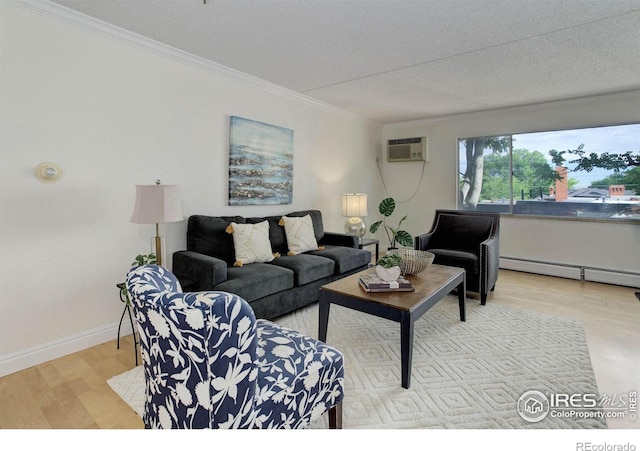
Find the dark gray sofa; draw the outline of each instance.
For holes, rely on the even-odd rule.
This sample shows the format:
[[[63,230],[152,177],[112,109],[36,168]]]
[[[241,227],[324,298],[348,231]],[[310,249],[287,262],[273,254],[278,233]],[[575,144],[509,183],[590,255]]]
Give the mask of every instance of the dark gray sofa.
[[[273,319],[317,301],[320,286],[367,268],[371,260],[371,251],[358,248],[358,238],[347,234],[324,232],[321,212],[316,209],[289,213],[285,216],[296,217],[311,215],[316,240],[323,249],[292,256],[287,255],[288,248],[284,228],[278,224],[283,215],[245,218],[240,216],[217,217],[198,215],[191,216],[188,221],[187,238],[187,249],[173,253],[173,272],[179,280],[184,291],[203,291],[216,290],[234,293],[249,302],[258,318]],[[273,251],[282,255],[267,263],[253,263],[234,268],[235,254],[233,236],[225,231],[232,222],[239,224],[256,224],[269,220],[269,237]]]

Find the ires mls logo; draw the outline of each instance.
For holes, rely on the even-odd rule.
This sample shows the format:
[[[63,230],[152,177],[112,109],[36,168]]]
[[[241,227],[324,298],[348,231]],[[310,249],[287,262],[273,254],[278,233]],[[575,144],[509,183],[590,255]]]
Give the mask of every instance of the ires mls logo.
[[[533,423],[543,420],[548,414],[550,410],[550,404],[546,395],[539,391],[535,390],[531,390],[522,394],[518,400],[517,405],[517,409],[519,414],[525,421]]]
[[[550,404],[552,408],[593,408],[597,406],[597,395],[592,393],[588,394],[574,394],[570,395],[566,394],[550,394]]]
[[[622,418],[628,415],[629,421],[637,421],[637,393],[633,391],[627,394],[611,396],[605,395],[598,396],[594,393],[577,394],[552,394],[548,396],[538,390],[530,390],[521,395],[517,403],[517,411],[524,420],[532,423],[541,421],[548,415],[557,418]]]

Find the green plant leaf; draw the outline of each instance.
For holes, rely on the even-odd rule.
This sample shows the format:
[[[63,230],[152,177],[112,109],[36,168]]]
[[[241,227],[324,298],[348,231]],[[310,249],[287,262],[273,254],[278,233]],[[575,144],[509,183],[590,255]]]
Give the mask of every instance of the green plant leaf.
[[[407,232],[403,230],[399,230],[395,233],[395,237],[398,243],[403,246],[410,246],[414,245],[412,236]]]
[[[402,257],[398,254],[390,252],[384,255],[384,256],[377,260],[376,264],[377,264],[383,267],[388,268],[395,266],[399,266],[402,261]]]
[[[370,233],[376,233],[376,232],[381,224],[382,224],[382,221],[378,221],[374,223],[370,226],[369,232],[370,230]]]
[[[385,198],[380,202],[379,207],[379,211],[383,216],[388,217],[394,212],[396,206],[395,202],[393,198]]]
[[[157,264],[157,258],[155,254],[152,253],[147,255],[140,254],[135,257],[135,260],[132,264],[132,266],[140,266],[150,264]]]

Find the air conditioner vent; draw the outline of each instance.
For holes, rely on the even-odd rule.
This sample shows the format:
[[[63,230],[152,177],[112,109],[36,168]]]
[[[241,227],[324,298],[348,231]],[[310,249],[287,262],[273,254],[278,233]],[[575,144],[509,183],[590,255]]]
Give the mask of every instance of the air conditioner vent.
[[[421,144],[423,139],[426,139],[424,138],[406,138],[402,139],[398,139],[390,140],[388,141],[389,145],[408,144]]]
[[[387,161],[391,162],[412,161],[428,161],[427,148],[427,141],[426,137],[419,137],[417,138],[408,138],[388,140],[387,151]]]

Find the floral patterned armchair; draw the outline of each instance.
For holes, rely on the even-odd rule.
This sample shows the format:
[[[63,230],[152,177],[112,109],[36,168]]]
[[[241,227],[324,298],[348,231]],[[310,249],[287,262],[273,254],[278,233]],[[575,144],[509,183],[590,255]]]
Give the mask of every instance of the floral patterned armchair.
[[[126,285],[133,303],[139,332],[146,387],[143,421],[147,428],[304,428],[329,410],[329,428],[341,428],[344,377],[343,358],[341,352],[319,341],[265,320],[257,320],[249,304],[236,295],[220,291],[183,293],[175,276],[167,269],[153,264],[132,268],[128,275]]]

